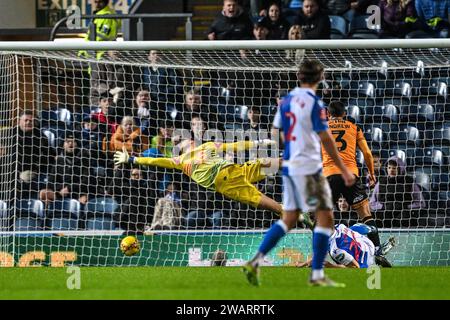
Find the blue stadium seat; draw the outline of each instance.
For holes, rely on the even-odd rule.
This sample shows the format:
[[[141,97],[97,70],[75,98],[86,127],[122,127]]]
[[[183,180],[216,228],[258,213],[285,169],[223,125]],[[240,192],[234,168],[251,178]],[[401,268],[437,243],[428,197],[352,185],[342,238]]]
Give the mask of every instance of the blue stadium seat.
[[[416,122],[420,123],[433,122],[436,120],[437,116],[435,111],[435,107],[429,104],[424,104],[420,105],[415,105],[403,106],[401,109],[401,118],[403,122]]]
[[[399,143],[417,147],[421,146],[422,142],[422,137],[421,132],[417,127],[408,125],[400,125],[399,129],[398,131],[394,131],[390,133],[390,143],[394,144],[398,144]]]
[[[55,133],[48,129],[46,129],[42,131],[43,133],[47,138],[50,146],[54,148],[57,147],[57,141]]]
[[[111,197],[101,197],[90,200],[86,205],[86,210],[85,208],[87,219],[86,224],[86,228],[91,230],[95,229],[106,230],[111,230],[115,229],[114,217],[119,206],[117,202]]]
[[[443,124],[435,124],[434,130],[427,130],[426,133],[427,144],[431,146],[431,145],[438,146],[450,146],[450,123],[448,122],[447,122]]]
[[[18,200],[16,203],[16,216],[14,224],[15,231],[42,231],[44,224],[43,222],[45,217],[44,205],[42,201],[33,199],[29,199],[25,200]],[[28,234],[21,234],[21,236],[28,236]]]
[[[336,16],[332,15],[330,16],[329,16],[331,27],[331,39],[341,39],[346,38],[348,31],[348,24],[346,19],[340,16]]]
[[[415,171],[414,176],[414,182],[420,186],[422,190],[430,191],[431,189],[431,176],[428,174],[422,171]]]
[[[81,205],[80,202],[74,199],[68,199],[64,200],[57,200],[50,204],[47,210],[47,214],[51,220],[51,230],[74,230],[78,229],[78,221],[80,213],[80,209]]]
[[[377,95],[376,88],[374,83],[369,81],[354,81],[352,82],[351,83],[351,87],[350,96],[355,97],[360,97],[375,98]]]
[[[432,174],[432,184],[433,190],[440,191],[448,191],[450,188],[449,189],[450,184],[449,175],[448,173],[434,173],[436,174]]]
[[[361,108],[355,105],[351,105],[346,108],[347,115],[356,121],[356,123],[361,123],[363,118]]]
[[[442,150],[437,148],[423,148],[425,149],[418,148],[415,152],[414,161],[416,165],[426,165],[441,166],[447,163],[446,162],[445,156],[446,156]]]
[[[407,153],[407,149],[402,149],[398,148],[400,149],[395,149],[389,150],[389,158],[395,156],[399,158],[406,164],[408,164],[409,157],[408,157]]]
[[[415,93],[411,83],[411,81],[399,80],[398,81],[394,81],[392,93],[392,96],[399,97],[404,97],[411,98]]]
[[[381,127],[374,125],[368,125],[364,127],[364,135],[367,141],[371,146],[371,148],[376,147],[381,147],[385,141],[386,139],[385,134],[382,129]]]

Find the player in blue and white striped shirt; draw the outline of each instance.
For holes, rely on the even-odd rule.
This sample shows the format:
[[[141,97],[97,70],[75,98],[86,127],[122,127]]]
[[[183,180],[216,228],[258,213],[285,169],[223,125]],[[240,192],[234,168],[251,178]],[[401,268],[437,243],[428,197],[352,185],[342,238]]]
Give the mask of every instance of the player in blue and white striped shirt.
[[[298,74],[301,86],[293,90],[283,100],[274,121],[274,127],[282,129],[285,142],[284,156],[282,168],[283,178],[283,205],[284,209],[282,219],[275,223],[266,234],[255,257],[243,267],[249,281],[252,285],[259,285],[259,264],[267,253],[274,248],[280,239],[291,229],[295,226],[301,212],[316,212],[316,226],[313,232],[313,251],[312,272],[309,284],[315,286],[326,286],[343,287],[343,284],[336,283],[325,277],[323,269],[324,260],[328,249],[328,240],[334,229],[331,191],[326,178],[322,175],[321,141],[326,150],[342,173],[346,185],[351,186],[355,181],[354,175],[345,167],[339,155],[333,138],[328,129],[326,112],[320,99],[315,93],[324,76],[323,66],[317,60],[308,60],[301,64]]]

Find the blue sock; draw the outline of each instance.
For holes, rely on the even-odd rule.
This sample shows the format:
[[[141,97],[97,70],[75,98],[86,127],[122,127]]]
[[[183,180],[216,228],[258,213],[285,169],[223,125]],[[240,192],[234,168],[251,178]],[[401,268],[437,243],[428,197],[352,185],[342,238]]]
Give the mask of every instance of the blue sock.
[[[322,270],[324,262],[329,246],[328,242],[332,231],[327,228],[316,226],[313,233],[313,251],[312,270]]]
[[[272,226],[266,234],[259,248],[259,252],[265,255],[276,246],[279,240],[287,233],[288,229],[285,223],[281,220],[280,220],[273,224]]]

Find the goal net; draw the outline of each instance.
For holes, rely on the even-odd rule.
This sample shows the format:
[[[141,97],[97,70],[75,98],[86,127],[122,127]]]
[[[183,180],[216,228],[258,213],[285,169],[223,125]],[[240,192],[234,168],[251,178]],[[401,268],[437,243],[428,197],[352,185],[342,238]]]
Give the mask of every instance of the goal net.
[[[450,80],[449,48],[428,48],[426,43],[411,48],[397,40],[397,44],[384,47],[377,41],[362,48],[359,41],[346,42],[337,50],[323,42],[315,48],[309,41],[297,42],[285,41],[261,43],[214,42],[214,50],[196,42],[138,43],[139,48],[130,44],[111,44],[98,55],[98,44],[80,44],[78,49],[55,50],[51,46],[0,48],[0,112],[1,116],[0,165],[0,266],[61,265],[71,264],[87,266],[154,265],[210,265],[213,256],[225,256],[229,265],[239,265],[255,252],[265,230],[278,218],[276,214],[233,200],[195,182],[180,170],[151,166],[114,165],[113,154],[126,148],[131,155],[162,159],[171,158],[205,142],[228,143],[279,138],[271,125],[281,98],[297,85],[296,70],[301,61],[312,58],[320,60],[325,66],[326,76],[317,93],[325,103],[340,99],[347,107],[347,113],[363,131],[373,154],[378,183],[374,189],[369,189],[363,155],[358,151],[356,156],[361,178],[369,193],[372,212],[380,229],[382,241],[394,235],[399,243],[391,255],[394,265],[448,265],[450,236],[449,192],[450,118],[448,99]],[[299,224],[267,260],[268,265],[290,265],[311,255],[310,232]],[[279,146],[224,152],[221,159],[252,170],[255,159],[278,158],[284,151]],[[281,173],[275,170],[262,177],[245,170],[259,191],[278,202],[282,199]],[[124,235],[137,235],[142,248],[138,255],[129,258],[120,253],[119,244]],[[359,217],[340,198],[335,209],[336,223],[355,224]],[[217,172],[210,171],[199,179],[214,187]],[[238,198],[246,199],[246,184],[235,186]]]

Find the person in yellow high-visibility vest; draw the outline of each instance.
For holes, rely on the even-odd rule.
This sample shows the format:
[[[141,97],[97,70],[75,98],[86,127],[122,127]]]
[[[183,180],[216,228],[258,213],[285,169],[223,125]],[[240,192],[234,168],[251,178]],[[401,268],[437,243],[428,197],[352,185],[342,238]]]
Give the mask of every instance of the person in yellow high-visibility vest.
[[[96,105],[100,94],[106,90],[109,90],[108,83],[106,65],[99,63],[90,63],[87,71],[90,76],[90,105]],[[96,30],[95,41],[114,41],[117,39],[118,33],[121,27],[121,19],[102,18],[100,17],[92,20]],[[95,15],[97,16],[117,14],[113,9],[109,7],[109,0],[94,0],[93,6]],[[78,56],[88,58],[92,58],[95,53],[82,50],[84,51],[79,51]],[[96,51],[95,56],[96,60],[101,60],[106,52],[104,51]],[[85,36],[85,41],[91,41],[90,29]]]

